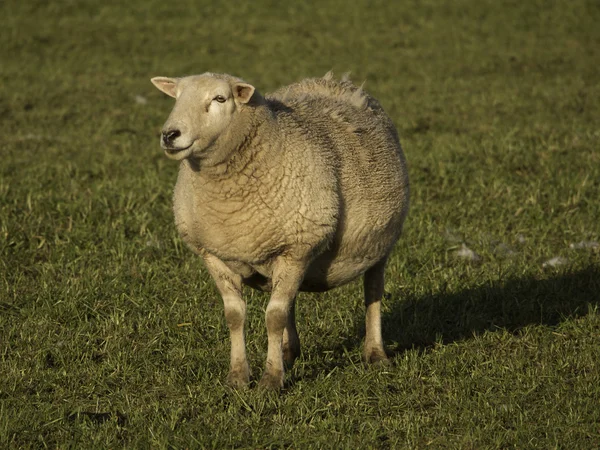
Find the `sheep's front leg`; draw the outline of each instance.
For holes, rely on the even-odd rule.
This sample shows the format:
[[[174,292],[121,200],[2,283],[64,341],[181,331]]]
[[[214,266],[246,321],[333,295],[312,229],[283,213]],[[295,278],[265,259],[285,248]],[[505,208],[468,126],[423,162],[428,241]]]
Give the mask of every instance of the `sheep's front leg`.
[[[227,325],[230,331],[231,346],[230,363],[230,370],[227,379],[229,385],[236,388],[242,388],[248,385],[250,372],[246,354],[244,331],[244,327],[246,312],[246,305],[242,297],[242,277],[231,270],[226,264],[216,257],[209,254],[205,254],[204,259],[206,267],[214,280],[224,302],[224,309]]]
[[[295,298],[292,303],[288,317],[286,326],[283,333],[283,355],[284,363],[287,369],[291,368],[296,360],[301,354],[300,342],[297,331],[295,321]]]
[[[295,297],[304,277],[307,263],[281,258],[274,265],[272,280],[272,294],[266,310],[266,321],[268,340],[267,360],[264,374],[260,382],[260,386],[270,389],[279,389],[283,387],[284,375],[283,346],[283,339],[284,329],[288,328],[288,345],[291,341],[291,334],[295,334],[295,325],[291,328],[288,321],[293,319],[293,308]]]
[[[366,272],[364,276],[364,291],[366,310],[366,334],[363,352],[363,359],[368,363],[382,363],[387,362],[387,357],[383,345],[381,326],[381,302],[384,292],[384,271],[386,260],[384,259]]]

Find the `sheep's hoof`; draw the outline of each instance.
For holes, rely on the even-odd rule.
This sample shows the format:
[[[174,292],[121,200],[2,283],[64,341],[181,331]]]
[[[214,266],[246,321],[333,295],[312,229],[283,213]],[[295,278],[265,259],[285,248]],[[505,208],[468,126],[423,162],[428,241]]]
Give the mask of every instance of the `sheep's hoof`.
[[[259,383],[259,387],[266,390],[270,390],[275,391],[279,390],[283,388],[283,379],[284,381],[283,373],[278,374],[274,374],[267,372],[265,372],[262,377]]]
[[[247,387],[249,382],[249,371],[235,370],[237,371],[230,371],[227,377],[227,384],[231,387],[235,389],[243,389]]]
[[[385,366],[389,365],[389,360],[385,352],[381,349],[371,349],[370,351],[363,354],[363,359],[366,363],[377,366]]]

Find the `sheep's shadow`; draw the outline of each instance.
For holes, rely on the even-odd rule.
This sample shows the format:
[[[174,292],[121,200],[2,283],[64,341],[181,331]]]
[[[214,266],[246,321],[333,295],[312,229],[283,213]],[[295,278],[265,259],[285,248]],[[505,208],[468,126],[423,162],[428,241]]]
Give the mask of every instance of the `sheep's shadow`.
[[[591,266],[580,271],[558,274],[551,278],[540,280],[532,278],[513,278],[458,292],[443,292],[428,296],[416,296],[401,292],[392,292],[386,303],[391,306],[383,314],[382,323],[384,343],[391,358],[409,349],[425,350],[439,343],[446,344],[462,340],[484,332],[502,329],[515,333],[527,325],[540,325],[555,326],[568,319],[587,315],[590,308],[600,305],[600,267]],[[341,337],[339,345],[333,350],[336,357],[329,363],[332,367],[319,367],[320,371],[330,369],[337,365],[349,364],[347,355],[349,351],[360,347],[364,338],[364,322],[362,315],[355,318],[352,333]]]

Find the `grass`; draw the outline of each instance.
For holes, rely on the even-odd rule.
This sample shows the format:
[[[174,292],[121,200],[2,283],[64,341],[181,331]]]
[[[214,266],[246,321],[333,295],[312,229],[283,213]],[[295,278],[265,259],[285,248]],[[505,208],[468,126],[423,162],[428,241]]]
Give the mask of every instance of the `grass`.
[[[0,448],[229,448],[311,447],[352,448],[594,448],[600,446],[600,310],[600,251],[596,248],[572,249],[569,244],[600,240],[600,126],[600,27],[600,8],[595,1],[514,1],[304,2],[145,2],[9,1],[1,2],[0,78]],[[384,336],[393,363],[386,369],[365,368],[359,360],[364,329],[360,282],[320,295],[301,295],[297,315],[304,354],[290,373],[282,396],[252,390],[236,392],[222,385],[228,368],[228,335],[218,294],[198,259],[183,247],[172,222],[171,195],[177,168],[158,148],[158,132],[173,103],[150,86],[149,77],[220,71],[242,76],[265,92],[307,76],[319,76],[332,68],[337,74],[348,71],[382,102],[398,127],[411,170],[412,207],[403,238],[396,247],[387,271]],[[264,295],[249,290],[248,349],[255,379],[265,359]],[[477,262],[456,256],[463,243],[481,257]],[[559,255],[565,263],[555,268],[542,264]]]

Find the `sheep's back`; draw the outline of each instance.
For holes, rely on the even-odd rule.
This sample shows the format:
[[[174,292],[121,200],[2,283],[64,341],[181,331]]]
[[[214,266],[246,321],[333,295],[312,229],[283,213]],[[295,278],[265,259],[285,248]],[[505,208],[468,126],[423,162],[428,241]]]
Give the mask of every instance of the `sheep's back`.
[[[324,276],[328,286],[341,284],[358,275],[389,253],[400,233],[408,207],[408,180],[405,161],[396,131],[390,119],[376,100],[348,80],[336,81],[328,76],[323,78],[309,79],[280,89],[266,98],[278,113],[293,119],[297,126],[303,128],[302,137],[313,143],[312,147],[328,154],[336,164],[340,199],[341,198],[338,229],[333,244],[315,263],[307,275],[306,283],[310,285],[312,277],[316,289],[323,283]],[[303,155],[294,155],[295,148],[286,149],[292,158],[301,158]]]

